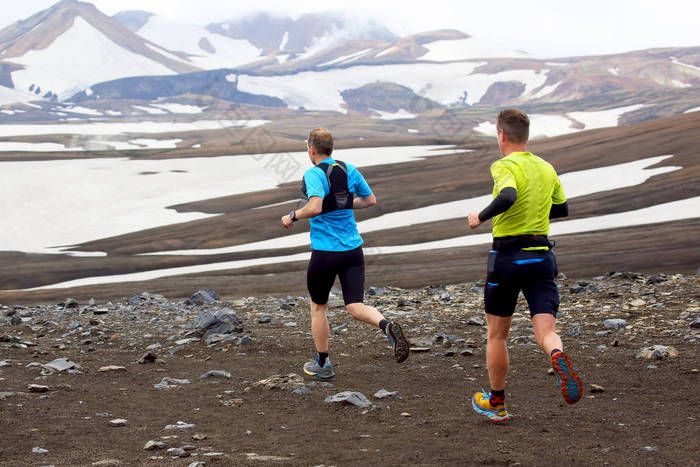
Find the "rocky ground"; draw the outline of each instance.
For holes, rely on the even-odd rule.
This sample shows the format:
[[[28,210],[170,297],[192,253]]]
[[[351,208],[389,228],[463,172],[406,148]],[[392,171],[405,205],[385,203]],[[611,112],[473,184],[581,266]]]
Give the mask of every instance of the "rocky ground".
[[[558,326],[567,350],[583,380],[585,394],[575,406],[564,404],[546,358],[534,342],[524,301],[518,305],[510,338],[511,369],[506,392],[513,421],[497,425],[472,412],[470,395],[488,385],[484,356],[485,334],[481,282],[416,289],[369,288],[366,301],[403,325],[414,350],[406,364],[396,365],[380,331],[350,319],[337,295],[330,300],[331,356],[337,376],[328,382],[313,381],[300,370],[312,350],[307,297],[222,299],[213,291],[200,291],[187,301],[171,301],[159,295],[145,293],[113,303],[65,301],[55,305],[0,305],[0,464],[5,465],[477,465],[488,464],[507,465],[698,465],[700,300],[697,277],[688,275],[646,275],[616,272],[584,281],[559,277],[562,304]]]

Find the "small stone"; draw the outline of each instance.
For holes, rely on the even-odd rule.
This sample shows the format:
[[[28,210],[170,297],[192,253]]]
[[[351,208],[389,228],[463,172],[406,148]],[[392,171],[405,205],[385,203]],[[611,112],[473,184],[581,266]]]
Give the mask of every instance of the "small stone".
[[[591,384],[590,387],[590,391],[593,393],[600,393],[604,392],[604,388],[602,386],[594,384]]]
[[[199,305],[212,304],[220,299],[219,295],[212,288],[207,290],[201,290],[195,293],[187,300],[187,304],[192,305]]]
[[[128,425],[128,421],[125,419],[114,419],[110,421],[109,420],[109,425],[113,427],[123,427]]]
[[[190,380],[186,379],[177,379],[168,377],[164,377],[161,381],[153,386],[157,389],[168,389],[179,385],[190,384]]]
[[[93,466],[99,466],[103,467],[116,466],[122,465],[122,461],[115,459],[105,459],[107,460],[103,460],[90,464]]]
[[[653,359],[677,358],[679,355],[678,351],[674,347],[661,345],[655,345],[651,347],[643,348],[636,356],[636,358]]]
[[[692,328],[700,328],[700,317],[699,317],[697,318],[696,318],[691,322],[689,326]]]
[[[412,415],[410,413],[406,412],[402,412],[400,415],[404,417],[411,417]]]
[[[122,371],[126,371],[126,368],[122,366],[112,365],[108,365],[110,366],[105,366],[98,369],[98,372],[103,372]]]
[[[305,386],[303,378],[297,374],[293,373],[286,375],[273,375],[254,384],[253,387],[262,387],[271,390],[285,390],[292,391],[301,387]]]
[[[398,392],[399,391],[388,391],[384,389],[379,389],[374,395],[375,398],[380,399],[388,398],[401,399],[401,397]]]
[[[656,446],[645,446],[639,449],[646,452],[656,452],[660,449]]]
[[[165,426],[163,430],[181,430],[192,429],[196,428],[196,424],[191,424],[180,421],[179,421],[175,424],[170,424]]]
[[[72,298],[68,298],[65,302],[64,307],[68,309],[74,309],[79,307],[79,303],[76,299]]]
[[[200,461],[196,461],[189,464],[188,463],[188,467],[205,467],[206,464],[204,462]],[[206,455],[208,454],[203,454]]]
[[[30,384],[27,388],[29,392],[34,393],[45,393],[50,391],[50,387],[48,386],[34,384]]]
[[[60,372],[78,367],[77,364],[65,358],[58,358],[44,365],[44,367],[52,370]]]
[[[636,299],[630,302],[630,304],[631,306],[636,307],[640,307],[646,305],[646,303],[644,300],[640,299]]]
[[[554,369],[552,368],[548,368],[547,373],[549,375],[554,375],[555,373]]]
[[[223,370],[212,370],[200,376],[200,379],[219,378],[231,378],[231,373],[228,372]]]
[[[172,456],[170,457],[174,457],[183,458],[190,457],[191,453],[187,451],[183,448],[171,448],[167,450],[168,455]]]
[[[150,451],[157,450],[161,450],[165,448],[166,446],[167,445],[163,442],[153,440],[149,440],[145,445],[143,449],[146,450]]]
[[[32,449],[32,453],[39,454],[45,454],[49,452],[49,451],[40,447],[35,447]]]
[[[261,314],[259,315],[258,316],[258,322],[262,324],[269,323],[271,322],[272,318],[272,316],[268,314]]]
[[[623,319],[608,319],[603,322],[603,325],[607,328],[618,329],[623,329],[627,326],[627,322]]]
[[[651,364],[647,366],[647,369],[654,370],[658,369],[659,368],[655,365],[651,365]]]
[[[467,323],[468,325],[483,326],[485,325],[485,321],[483,318],[475,316],[471,316],[473,317],[470,317]]]
[[[195,434],[192,437],[193,440],[199,441],[207,439],[207,436],[203,434],[199,433]]]
[[[469,349],[465,349],[460,352],[460,356],[473,356],[474,354],[473,350]]]
[[[371,402],[365,397],[362,393],[354,391],[344,391],[328,397],[323,401],[326,403],[338,403],[351,404],[357,406],[361,408],[367,408],[372,406]]]
[[[16,394],[13,392],[0,392],[0,401],[1,401],[14,396]]]
[[[306,386],[303,386],[292,391],[292,393],[299,395],[306,395],[311,393],[311,389],[310,391]]]

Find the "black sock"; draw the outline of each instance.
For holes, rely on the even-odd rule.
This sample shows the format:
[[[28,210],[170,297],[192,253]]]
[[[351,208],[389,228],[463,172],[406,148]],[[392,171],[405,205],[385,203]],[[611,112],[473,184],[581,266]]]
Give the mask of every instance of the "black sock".
[[[380,320],[379,325],[380,329],[386,334],[387,334],[387,327],[390,323],[390,321],[385,319],[381,319],[383,320]]]
[[[555,353],[560,352],[562,351],[559,349],[555,349],[557,348],[553,349],[550,355],[550,357],[554,355]]]
[[[320,367],[323,367],[328,357],[328,352],[318,352],[318,363]]]
[[[490,402],[490,404],[494,407],[498,405],[506,403],[505,402],[505,390],[495,390],[491,389]]]

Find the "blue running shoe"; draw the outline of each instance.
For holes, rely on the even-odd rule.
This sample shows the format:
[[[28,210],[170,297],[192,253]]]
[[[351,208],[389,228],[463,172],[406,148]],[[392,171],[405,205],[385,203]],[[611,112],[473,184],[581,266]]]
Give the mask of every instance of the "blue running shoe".
[[[561,386],[561,390],[564,400],[569,404],[573,404],[580,400],[583,391],[582,382],[574,370],[570,360],[564,352],[560,351],[551,356],[551,360],[553,368]]]
[[[334,373],[332,365],[328,356],[323,366],[319,366],[319,357],[318,353],[314,352],[313,356],[313,360],[305,363],[303,367],[303,371],[308,375],[323,379],[328,379],[333,377]]]
[[[490,400],[490,394],[485,392],[482,388],[482,391],[475,394],[472,399],[472,405],[474,410],[479,414],[487,417],[493,421],[498,422],[503,422],[508,420],[513,417],[507,412],[505,404],[499,404],[495,406],[492,406]]]

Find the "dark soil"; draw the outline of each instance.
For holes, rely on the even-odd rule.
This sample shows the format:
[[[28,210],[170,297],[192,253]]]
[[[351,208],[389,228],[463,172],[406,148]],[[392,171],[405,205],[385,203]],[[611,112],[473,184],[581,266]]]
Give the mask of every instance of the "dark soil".
[[[31,319],[19,325],[0,325],[0,360],[10,364],[0,369],[0,390],[16,393],[0,402],[0,465],[88,465],[113,458],[123,465],[187,465],[199,459],[209,465],[677,465],[698,465],[698,379],[700,334],[689,325],[699,310],[698,278],[687,276],[639,276],[632,274],[584,281],[561,280],[562,304],[558,328],[585,387],[582,401],[570,407],[563,400],[544,354],[533,343],[525,305],[520,303],[511,335],[507,401],[514,420],[498,425],[474,413],[469,402],[473,393],[488,386],[484,355],[485,327],[467,324],[472,317],[483,317],[483,303],[477,283],[409,290],[378,290],[366,300],[402,324],[408,337],[426,340],[429,351],[412,354],[405,364],[396,364],[379,330],[351,320],[335,298],[329,316],[331,327],[348,323],[348,330],[332,334],[331,353],[336,372],[332,387],[313,387],[308,395],[253,387],[253,383],[274,374],[299,373],[312,348],[306,300],[262,299],[219,302],[209,307],[232,307],[243,321],[252,344],[219,343],[209,348],[203,341],[190,343],[170,356],[176,340],[185,336],[196,315],[208,306],[189,307],[180,302],[159,302],[141,306],[107,305],[108,314],[96,315],[92,306],[66,310],[60,307],[6,308],[5,314],[23,314]],[[362,391],[377,407],[373,410],[324,403],[324,397],[346,390]],[[40,375],[40,368],[26,366],[32,362],[46,363],[61,356],[82,365],[81,374]],[[144,451],[148,440],[164,441],[168,447],[194,446],[190,459],[173,459],[163,451]],[[658,344],[675,347],[680,356],[661,360],[634,358],[642,348]],[[163,344],[155,364],[135,363],[152,343]],[[193,383],[160,390],[152,387],[164,377],[189,378]],[[620,332],[605,328],[602,323],[607,318],[624,318],[630,326]],[[199,380],[199,376],[210,370],[227,370],[231,379]],[[401,400],[374,399],[372,395],[380,389],[400,392]],[[432,340],[440,332],[465,339],[448,346]],[[163,431],[165,426],[181,421],[198,425],[194,430]],[[50,385],[48,394],[28,393],[27,384]],[[127,371],[97,372],[105,365],[123,365]],[[12,336],[35,345],[27,348],[7,342]],[[127,427],[109,427],[113,418],[128,419]],[[271,323],[258,322],[259,313],[271,313]],[[69,332],[70,322],[80,322],[84,327]],[[591,383],[604,387],[604,392],[591,393]],[[46,448],[47,454],[32,454],[32,447]],[[288,311],[279,310],[284,303],[296,304]],[[206,435],[205,440],[193,440],[194,433]],[[461,356],[462,350],[472,350],[473,356]],[[222,453],[214,457],[203,456],[208,452]]]

